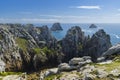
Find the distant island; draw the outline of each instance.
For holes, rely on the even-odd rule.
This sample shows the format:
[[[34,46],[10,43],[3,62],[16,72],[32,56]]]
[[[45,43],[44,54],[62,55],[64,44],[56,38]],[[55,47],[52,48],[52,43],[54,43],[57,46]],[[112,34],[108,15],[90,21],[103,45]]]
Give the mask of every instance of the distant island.
[[[62,31],[63,29],[61,25],[59,24],[61,23],[54,23],[51,28],[51,31]]]
[[[98,27],[94,24],[92,24],[88,27],[91,28],[96,28]]]

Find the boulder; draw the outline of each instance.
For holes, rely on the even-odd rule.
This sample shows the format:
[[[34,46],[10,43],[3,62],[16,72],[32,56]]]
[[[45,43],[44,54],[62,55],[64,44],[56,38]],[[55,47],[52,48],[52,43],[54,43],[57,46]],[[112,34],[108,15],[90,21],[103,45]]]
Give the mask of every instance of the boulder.
[[[104,52],[102,56],[107,56],[120,54],[120,43],[116,45],[115,45],[110,48],[105,52]]]
[[[58,31],[63,30],[60,24],[61,23],[54,23],[51,28],[51,31]]]
[[[82,59],[83,57],[84,61],[89,60],[91,60],[91,57],[89,56],[83,56]]]
[[[105,61],[105,57],[102,56],[102,57],[97,58],[97,62],[101,62]]]
[[[48,69],[46,72],[45,70],[44,77],[48,77],[46,76],[57,74],[58,70],[58,68],[54,68],[52,69]]]
[[[58,65],[58,72],[61,71],[70,71],[76,69],[76,67],[74,66],[70,66],[69,64],[65,63],[60,63],[62,64]]]
[[[82,58],[74,58],[69,61],[69,65],[77,65],[81,62],[84,62],[84,59]]]
[[[88,63],[84,62],[79,62],[78,65],[79,63],[79,68],[80,68]]]
[[[98,71],[97,69],[97,74],[96,74],[98,78],[102,79],[100,78],[106,78],[108,74],[107,72],[101,69],[99,69]]]

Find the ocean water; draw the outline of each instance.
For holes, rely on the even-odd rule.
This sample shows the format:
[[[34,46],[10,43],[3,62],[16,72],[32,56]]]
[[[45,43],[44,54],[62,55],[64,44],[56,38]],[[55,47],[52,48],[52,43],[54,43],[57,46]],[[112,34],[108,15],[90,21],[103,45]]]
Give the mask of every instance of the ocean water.
[[[88,27],[92,24],[87,24],[83,23],[85,24],[61,24],[61,25],[63,29],[63,31],[58,31],[52,32],[52,35],[55,37],[59,40],[65,37],[66,34],[68,29],[69,29],[74,26],[80,26],[83,32],[84,30],[85,34],[86,35],[90,35],[91,36],[97,31],[100,29],[104,29],[106,33],[110,35],[111,39],[111,43],[114,45],[118,43],[120,43],[120,24],[94,24],[98,27],[93,29],[92,27],[92,29]],[[42,25],[47,25],[49,28],[53,25],[51,24],[39,24]]]

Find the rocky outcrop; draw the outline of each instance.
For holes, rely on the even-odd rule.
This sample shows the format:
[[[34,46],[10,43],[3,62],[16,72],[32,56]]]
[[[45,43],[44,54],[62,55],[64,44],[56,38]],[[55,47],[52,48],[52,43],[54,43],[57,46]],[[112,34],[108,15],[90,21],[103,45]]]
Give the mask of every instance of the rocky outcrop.
[[[88,27],[91,28],[96,28],[98,27],[94,24],[92,24]]]
[[[84,31],[83,33],[81,29],[79,26],[75,26],[68,30],[66,35],[64,39],[63,37],[62,44],[62,48],[64,55],[65,53],[65,58],[67,61],[72,58],[74,57],[81,56],[91,56],[92,58],[92,60],[97,61],[95,60],[103,54],[103,52],[104,52],[110,48],[111,47],[110,36],[107,34],[106,33],[103,29],[101,29],[97,32],[94,34],[93,35],[90,39],[89,35],[88,37],[84,35]]]
[[[91,56],[93,59],[94,60],[95,60],[103,54],[103,52],[107,51],[111,46],[110,37],[107,33],[106,35],[106,32],[102,29],[99,30],[99,31],[94,34],[93,35],[91,38],[92,39],[89,39],[84,47],[84,53],[87,55]]]
[[[58,72],[65,71],[78,70],[80,70],[78,69],[85,65],[91,63],[92,63],[91,58],[92,57],[86,56],[85,56],[81,58],[74,58],[69,61],[69,63],[61,63],[58,67]]]
[[[119,55],[120,53],[120,43],[111,47],[105,52],[104,52],[102,56],[106,56],[115,55]]]
[[[84,41],[85,38],[84,33],[79,26],[75,26],[73,27],[67,31],[67,33],[65,37],[64,39],[63,37],[62,44],[62,48],[64,55],[65,53],[66,61],[68,58],[68,60],[74,57],[80,56],[80,54],[82,51],[82,45]]]
[[[61,23],[54,23],[51,28],[51,31],[58,31],[63,30],[60,24]]]
[[[50,31],[47,26],[40,27],[36,27],[31,24],[27,25],[15,24],[1,24],[0,27],[0,56],[1,60],[3,60],[5,62],[6,66],[5,65],[6,71],[16,71],[21,70],[19,71],[25,70],[29,70],[34,68],[34,61],[33,61],[34,59],[39,61],[39,59],[35,59],[40,56],[38,55],[42,56],[41,54],[37,54],[33,52],[33,49],[39,48],[38,49],[42,48],[47,47],[50,49],[54,50],[56,45],[56,39],[51,35]],[[50,58],[54,60],[54,53]],[[57,57],[57,54],[56,54],[55,53],[56,57]],[[44,52],[43,52],[45,56],[46,56]],[[50,55],[47,56],[47,57],[48,58]],[[45,58],[44,55],[43,57]],[[56,52],[57,53],[57,50]]]
[[[111,45],[110,40],[110,36],[105,33],[104,30],[100,30],[94,34],[91,38],[84,35],[84,33],[79,26],[75,26],[68,30],[66,36],[61,41],[57,41],[51,34],[50,30],[49,29],[46,25],[41,27],[37,27],[31,24],[23,24],[25,25],[19,24],[1,24],[0,27],[0,56],[1,60],[5,62],[6,66],[5,66],[7,71],[30,70],[36,69],[37,70],[44,67],[45,66],[55,66],[63,61],[68,61],[74,57],[90,56],[94,59],[102,55],[102,53],[108,49]],[[81,66],[87,63],[89,63],[91,62],[91,58],[87,57],[83,58],[84,62],[83,62],[76,58],[70,61],[69,63],[70,69],[73,69],[77,67],[71,67],[71,65],[77,65],[77,64]],[[64,55],[64,59],[63,57]]]

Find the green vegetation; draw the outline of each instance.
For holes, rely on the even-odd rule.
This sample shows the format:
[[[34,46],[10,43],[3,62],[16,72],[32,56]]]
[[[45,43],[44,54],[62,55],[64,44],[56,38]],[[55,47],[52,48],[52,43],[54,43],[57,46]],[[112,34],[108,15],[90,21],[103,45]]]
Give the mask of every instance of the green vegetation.
[[[90,65],[93,65],[98,68],[100,69],[104,69],[108,72],[112,71],[112,70],[116,69],[120,70],[120,65],[119,67],[120,63],[119,61],[115,61],[109,64],[98,64],[94,63]]]
[[[43,49],[39,48],[34,48],[33,50],[35,54],[41,54],[39,53],[44,52],[46,54],[52,54],[56,52],[53,50],[51,50],[46,47],[42,48]]]
[[[3,38],[3,37],[0,33],[0,40],[4,39]]]
[[[21,49],[26,52],[27,52],[28,41],[26,39],[22,38],[16,38],[16,42]]]
[[[23,73],[20,72],[2,72],[4,73],[0,73],[0,76],[4,76],[11,75],[19,75]]]
[[[57,79],[61,79],[59,78],[63,75],[61,74],[54,74],[56,75],[51,75],[45,78],[44,80],[52,80],[56,78]]]

